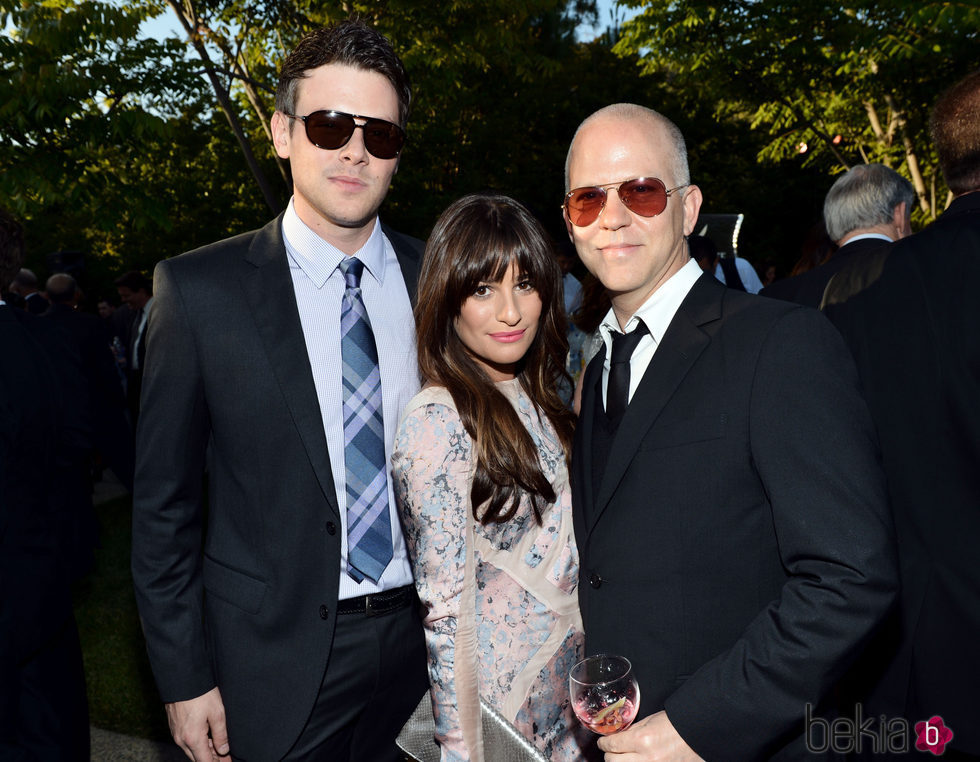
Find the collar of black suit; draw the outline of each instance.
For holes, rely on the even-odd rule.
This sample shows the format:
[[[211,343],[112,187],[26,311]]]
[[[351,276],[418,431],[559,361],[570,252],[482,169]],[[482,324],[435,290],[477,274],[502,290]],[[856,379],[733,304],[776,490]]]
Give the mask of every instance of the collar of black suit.
[[[590,528],[602,513],[631,462],[643,437],[659,415],[698,358],[711,341],[702,327],[721,318],[725,298],[757,298],[729,290],[710,273],[705,273],[696,281],[676,312],[635,392],[615,434],[601,483],[595,490],[591,481],[592,462],[591,453],[592,429],[596,406],[601,403],[601,375],[605,352],[603,347],[587,368],[583,389],[583,402],[578,424],[585,449],[581,454],[581,468],[577,468],[579,477],[584,479],[586,501],[596,494],[595,504],[586,511]]]
[[[980,189],[957,197],[953,200],[949,207],[943,212],[939,219],[943,219],[957,216],[961,214],[976,213],[980,212]]]

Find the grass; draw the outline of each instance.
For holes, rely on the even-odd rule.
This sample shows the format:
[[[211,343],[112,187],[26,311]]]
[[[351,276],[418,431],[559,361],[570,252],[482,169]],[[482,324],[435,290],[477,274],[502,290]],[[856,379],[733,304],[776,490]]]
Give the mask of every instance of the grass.
[[[97,506],[101,527],[101,547],[97,552],[95,570],[75,588],[75,612],[82,644],[91,724],[99,728],[155,740],[168,741],[170,736],[163,707],[158,695],[147,658],[135,602],[130,571],[131,501],[125,496]]]

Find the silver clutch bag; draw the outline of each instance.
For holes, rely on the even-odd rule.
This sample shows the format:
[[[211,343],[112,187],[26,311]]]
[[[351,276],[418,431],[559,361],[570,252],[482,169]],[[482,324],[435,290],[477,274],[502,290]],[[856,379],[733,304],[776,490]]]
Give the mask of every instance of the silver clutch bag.
[[[548,762],[545,756],[524,736],[481,697],[480,702],[485,762]],[[428,691],[422,698],[412,715],[403,727],[396,739],[397,746],[415,762],[440,762],[440,749],[434,738],[435,726],[430,695]]]

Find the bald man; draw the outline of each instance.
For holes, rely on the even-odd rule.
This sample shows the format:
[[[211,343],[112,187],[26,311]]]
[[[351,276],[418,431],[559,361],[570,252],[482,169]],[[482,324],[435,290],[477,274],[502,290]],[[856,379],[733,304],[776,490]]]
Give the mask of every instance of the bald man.
[[[594,113],[576,131],[566,162],[565,225],[583,263],[608,288],[613,306],[600,325],[604,346],[586,369],[572,465],[575,529],[582,562],[580,597],[588,653],[619,653],[631,659],[641,688],[640,719],[629,730],[598,740],[607,760],[796,758],[804,753],[806,713],[821,712],[823,700],[895,600],[897,576],[891,527],[870,417],[859,392],[856,371],[839,334],[817,311],[728,289],[690,259],[687,243],[702,204],[702,191],[691,182],[683,137],[675,125],[656,111],[619,103]]]

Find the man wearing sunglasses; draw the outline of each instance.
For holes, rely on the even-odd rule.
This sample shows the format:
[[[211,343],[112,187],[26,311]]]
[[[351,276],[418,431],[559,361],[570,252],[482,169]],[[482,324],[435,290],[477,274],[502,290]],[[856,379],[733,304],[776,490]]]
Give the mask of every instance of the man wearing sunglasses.
[[[386,470],[401,408],[419,389],[412,314],[422,244],[382,225],[377,214],[400,159],[411,95],[406,71],[386,39],[360,22],[345,22],[307,35],[282,64],[271,127],[276,151],[290,162],[294,192],[285,212],[263,228],[160,263],[155,271],[155,306],[149,325],[134,506],[133,572],[149,655],[176,742],[196,761],[226,756],[248,760],[399,760],[393,739],[428,687],[424,641],[411,574]]]
[[[576,538],[582,561],[580,596],[588,653],[619,653],[632,660],[641,688],[640,720],[627,730],[598,740],[607,760],[799,758],[804,753],[807,704],[814,714],[896,597],[896,573],[892,534],[870,418],[858,389],[855,370],[837,331],[816,311],[727,289],[690,259],[685,237],[692,232],[702,201],[701,189],[691,183],[683,137],[675,125],[660,114],[633,104],[616,104],[593,114],[578,128],[568,153],[563,216],[581,260],[609,291],[613,305],[600,327],[604,345],[585,371],[572,470]]]

